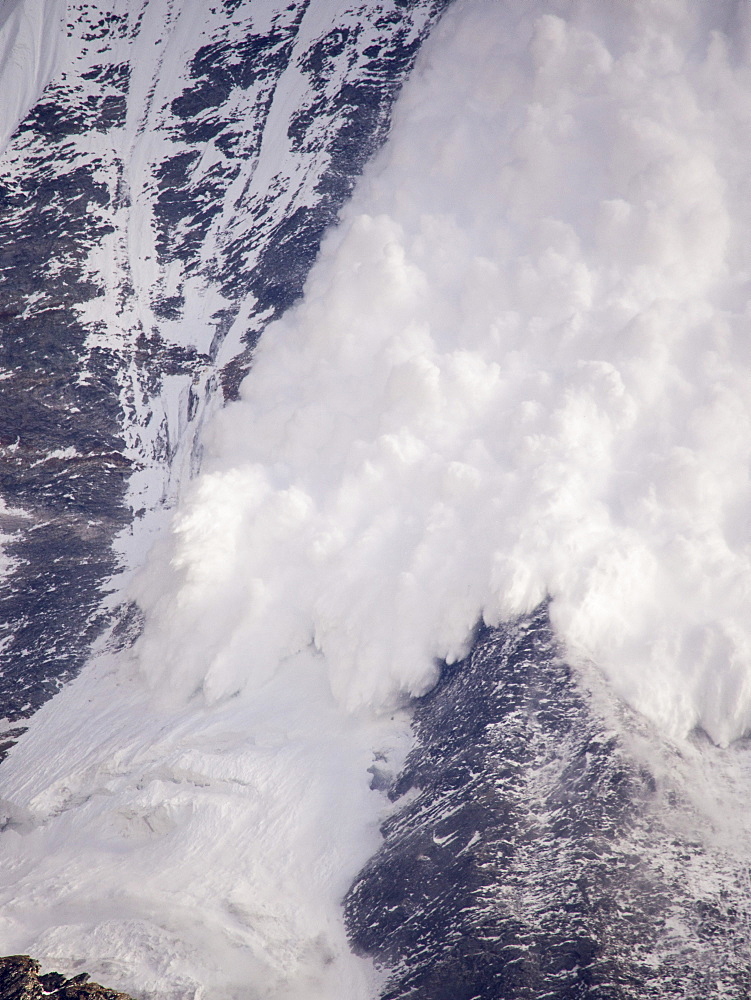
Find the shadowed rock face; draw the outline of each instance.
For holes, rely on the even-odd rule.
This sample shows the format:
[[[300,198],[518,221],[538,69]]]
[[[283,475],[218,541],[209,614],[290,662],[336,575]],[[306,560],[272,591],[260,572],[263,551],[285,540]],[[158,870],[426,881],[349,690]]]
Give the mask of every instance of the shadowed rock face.
[[[467,661],[446,669],[438,687],[418,703],[415,716],[417,745],[389,790],[396,808],[383,827],[384,844],[351,888],[345,906],[353,947],[372,957],[389,974],[382,1000],[572,1000],[576,998],[746,998],[751,996],[748,894],[743,864],[708,835],[709,822],[687,801],[683,779],[670,777],[687,762],[678,749],[663,743],[638,720],[630,719],[596,683],[593,689],[558,656],[545,606],[512,627],[482,630]]]
[[[125,994],[107,989],[95,983],[87,982],[89,976],[85,973],[69,979],[56,972],[41,975],[39,963],[27,956],[20,955],[0,958],[0,1000],[41,1000],[46,997],[52,1000],[132,1000]]]

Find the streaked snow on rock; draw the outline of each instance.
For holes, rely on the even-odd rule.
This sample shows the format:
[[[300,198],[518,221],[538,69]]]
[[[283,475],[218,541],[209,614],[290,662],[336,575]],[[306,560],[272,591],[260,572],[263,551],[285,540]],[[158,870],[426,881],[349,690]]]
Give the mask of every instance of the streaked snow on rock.
[[[19,569],[0,589],[0,602],[10,641],[0,660],[0,696],[9,715],[25,714],[77,672],[111,612],[101,601],[114,570],[138,564],[183,481],[196,469],[200,455],[199,431],[207,412],[235,393],[262,327],[298,297],[326,227],[332,223],[363,165],[387,135],[390,108],[425,34],[447,0],[359,4],[135,2],[69,4],[67,25],[61,27],[43,3],[31,1],[3,7],[4,37],[18,47],[25,38],[44,64],[62,51],[62,66],[10,141],[2,162],[0,342],[0,490],[12,506],[25,509],[33,527],[13,543]],[[24,54],[0,62],[8,95],[21,68],[27,71],[23,101],[33,102],[43,84]],[[41,461],[53,450],[62,453],[55,464]]]

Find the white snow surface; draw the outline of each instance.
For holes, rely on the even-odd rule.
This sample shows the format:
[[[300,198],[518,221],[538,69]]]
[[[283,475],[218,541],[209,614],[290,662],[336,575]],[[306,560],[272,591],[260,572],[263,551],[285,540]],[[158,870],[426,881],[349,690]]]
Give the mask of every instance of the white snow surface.
[[[22,118],[34,104],[62,62],[65,49],[65,17],[67,6],[66,0],[1,0],[0,5],[0,92],[2,96],[0,103],[0,155]]]
[[[751,390],[748,326],[751,95],[749,7],[724,0],[532,1],[460,0],[432,34],[399,101],[389,143],[371,165],[322,252],[299,306],[265,332],[240,400],[215,417],[205,438],[203,473],[187,486],[172,528],[132,586],[148,617],[145,632],[130,654],[103,654],[40,713],[3,767],[5,829],[0,841],[0,932],[5,950],[30,952],[66,972],[81,969],[140,996],[365,1000],[375,989],[370,967],[348,953],[338,904],[350,880],[376,846],[383,799],[367,787],[373,750],[397,763],[404,744],[405,717],[391,709],[405,693],[426,692],[436,677],[436,659],[462,656],[478,618],[494,623],[530,609],[550,593],[555,624],[571,655],[596,662],[622,696],[673,737],[700,725],[724,745],[751,725],[749,489]]]
[[[369,963],[350,955],[339,906],[353,876],[379,844],[378,823],[384,808],[383,796],[368,789],[374,747],[398,764],[409,737],[405,718],[344,714],[329,693],[322,658],[307,651],[283,664],[273,679],[247,699],[237,699],[211,711],[192,705],[172,711],[151,702],[146,692],[106,656],[35,715],[30,730],[7,763],[0,813],[2,859],[0,933],[5,953],[31,952],[48,968],[89,972],[98,980],[140,996],[179,998],[198,996],[292,1000],[362,1000],[374,994],[375,977]]]

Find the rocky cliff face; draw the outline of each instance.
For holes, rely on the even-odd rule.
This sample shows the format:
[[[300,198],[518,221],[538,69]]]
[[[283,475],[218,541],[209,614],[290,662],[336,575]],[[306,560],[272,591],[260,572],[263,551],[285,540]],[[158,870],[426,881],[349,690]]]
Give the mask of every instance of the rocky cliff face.
[[[205,413],[235,393],[262,328],[299,296],[324,231],[332,223],[365,163],[387,134],[391,106],[422,39],[448,0],[271,5],[123,0],[69,5],[63,67],[18,128],[1,161],[0,190],[0,394],[0,528],[9,569],[1,585],[0,714],[14,720],[27,715],[77,672],[118,600],[105,597],[113,574],[144,552],[156,512],[170,504],[175,482],[190,475],[200,461],[195,437]],[[124,642],[138,627],[137,614],[125,613],[120,631]],[[41,30],[27,4],[26,33]]]
[[[700,769],[690,777],[702,754],[716,754],[698,734],[693,747],[674,748],[616,704],[596,677],[570,667],[558,654],[545,605],[511,627],[482,630],[467,661],[445,670],[440,685],[419,703],[415,717],[417,744],[401,773],[389,782],[395,811],[383,826],[384,844],[351,888],[346,907],[353,946],[376,959],[388,974],[383,1000],[521,1000],[525,998],[628,998],[749,997],[750,933],[747,878],[742,843],[731,830],[722,835],[722,806],[711,816],[701,808]],[[732,778],[716,759],[715,779],[732,795]],[[748,747],[740,753],[748,767]]]

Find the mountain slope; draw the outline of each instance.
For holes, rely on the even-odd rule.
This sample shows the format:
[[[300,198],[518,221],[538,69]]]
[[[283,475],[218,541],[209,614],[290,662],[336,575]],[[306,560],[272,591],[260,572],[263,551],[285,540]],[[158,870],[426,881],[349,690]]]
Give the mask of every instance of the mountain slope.
[[[414,719],[417,742],[400,774],[388,782],[395,809],[383,826],[384,844],[350,889],[346,907],[352,943],[390,972],[383,1000],[505,1000],[599,998],[618,1000],[749,996],[751,912],[746,865],[748,834],[733,823],[740,782],[748,781],[751,748],[745,744],[723,753],[698,736],[685,746],[672,745],[617,702],[593,672],[572,669],[560,656],[544,604],[532,615],[506,627],[482,630],[467,661],[446,669],[442,680],[417,706]]]
[[[27,952],[70,978],[85,970],[119,990],[163,1000],[210,994],[224,1000],[502,1000],[587,997],[748,1000],[749,790],[751,529],[751,357],[748,350],[750,176],[745,135],[751,127],[751,13],[737,0],[653,0],[602,5],[586,0],[461,0],[441,17],[441,1],[352,4],[166,0],[71,5],[63,39],[54,0],[18,0],[0,14],[1,51],[34,55],[2,64],[12,100],[3,125],[23,119],[3,157],[2,492],[3,712],[16,722],[4,735],[0,821],[0,935],[8,951]]]
[[[0,193],[2,404],[0,489],[7,505],[0,522],[9,566],[0,598],[4,633],[0,685],[3,712],[10,720],[27,714],[78,671],[107,618],[102,592],[115,570],[142,558],[152,527],[145,515],[171,502],[178,483],[198,467],[196,432],[208,410],[235,392],[263,326],[299,296],[320,241],[369,156],[386,137],[391,105],[442,0],[405,3],[252,4],[122,0],[114,5],[90,3],[70,5],[62,67],[16,132],[4,155]],[[23,54],[36,45],[44,69],[60,47],[54,33],[56,9],[41,17],[31,2],[13,8]],[[2,78],[28,100],[37,79],[18,84],[19,66],[8,62]]]

